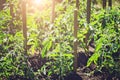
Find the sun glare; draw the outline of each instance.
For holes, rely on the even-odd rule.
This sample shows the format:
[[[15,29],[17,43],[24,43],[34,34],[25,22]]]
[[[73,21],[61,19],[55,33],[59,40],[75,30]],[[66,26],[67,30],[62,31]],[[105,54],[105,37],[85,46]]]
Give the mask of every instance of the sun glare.
[[[35,4],[39,4],[42,3],[42,0],[35,0]]]

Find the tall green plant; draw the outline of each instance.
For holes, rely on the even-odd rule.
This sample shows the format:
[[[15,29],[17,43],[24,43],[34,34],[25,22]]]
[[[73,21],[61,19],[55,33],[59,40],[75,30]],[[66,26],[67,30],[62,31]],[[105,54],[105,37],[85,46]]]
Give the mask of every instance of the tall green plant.
[[[118,67],[115,66],[120,64],[118,63],[120,56],[113,57],[113,56],[116,52],[119,56],[118,52],[119,54],[118,50],[120,49],[120,38],[119,33],[120,35],[120,28],[119,30],[120,26],[119,27],[120,23],[120,11],[117,7],[116,9],[112,9],[112,10],[107,9],[106,11],[101,12],[98,16],[94,16],[96,20],[95,22],[91,23],[93,25],[94,29],[94,37],[96,49],[95,47],[95,53],[89,58],[87,66],[91,66],[90,65],[93,61],[97,66],[100,69],[105,68],[109,70],[110,72],[111,73],[112,73],[117,70],[118,70],[119,73],[119,66],[116,66]],[[115,62],[115,58],[118,58],[118,61],[116,61]],[[102,23],[104,24],[101,24]]]

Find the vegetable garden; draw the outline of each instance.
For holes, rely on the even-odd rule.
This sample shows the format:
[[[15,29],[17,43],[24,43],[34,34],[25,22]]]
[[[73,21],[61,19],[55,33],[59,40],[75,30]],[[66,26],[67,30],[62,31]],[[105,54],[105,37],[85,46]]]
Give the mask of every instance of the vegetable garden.
[[[0,0],[0,80],[119,80],[120,78],[120,21],[120,5],[119,7],[120,1],[118,0]]]

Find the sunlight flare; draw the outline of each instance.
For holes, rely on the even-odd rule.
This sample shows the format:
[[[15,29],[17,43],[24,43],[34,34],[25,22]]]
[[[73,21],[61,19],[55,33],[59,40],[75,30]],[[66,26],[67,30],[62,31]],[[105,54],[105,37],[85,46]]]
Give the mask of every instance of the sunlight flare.
[[[43,2],[41,1],[43,0],[35,0],[35,4],[37,4],[37,5]]]

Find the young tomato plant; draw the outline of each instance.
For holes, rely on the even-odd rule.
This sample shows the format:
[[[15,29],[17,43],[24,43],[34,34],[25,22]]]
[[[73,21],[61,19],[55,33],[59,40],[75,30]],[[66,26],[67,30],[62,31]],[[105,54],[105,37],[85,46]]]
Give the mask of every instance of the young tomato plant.
[[[120,45],[120,28],[119,30],[120,26],[119,27],[120,23],[120,13],[119,9],[114,9],[114,8],[111,10],[101,11],[101,15],[100,13],[97,17],[96,15],[95,18],[97,21],[90,24],[92,24],[94,28],[94,37],[96,49],[95,47],[95,53],[90,57],[88,61],[88,65],[86,66],[88,66],[93,62],[97,65],[98,69],[103,70],[101,69],[105,68],[110,71],[109,72],[109,73],[113,73],[118,71],[119,73],[119,69],[120,67],[115,65],[119,65],[120,57],[119,53]],[[119,56],[113,56],[117,54]],[[117,62],[116,60],[117,57]],[[101,23],[102,21],[102,25]],[[116,76],[118,76],[117,74]]]

